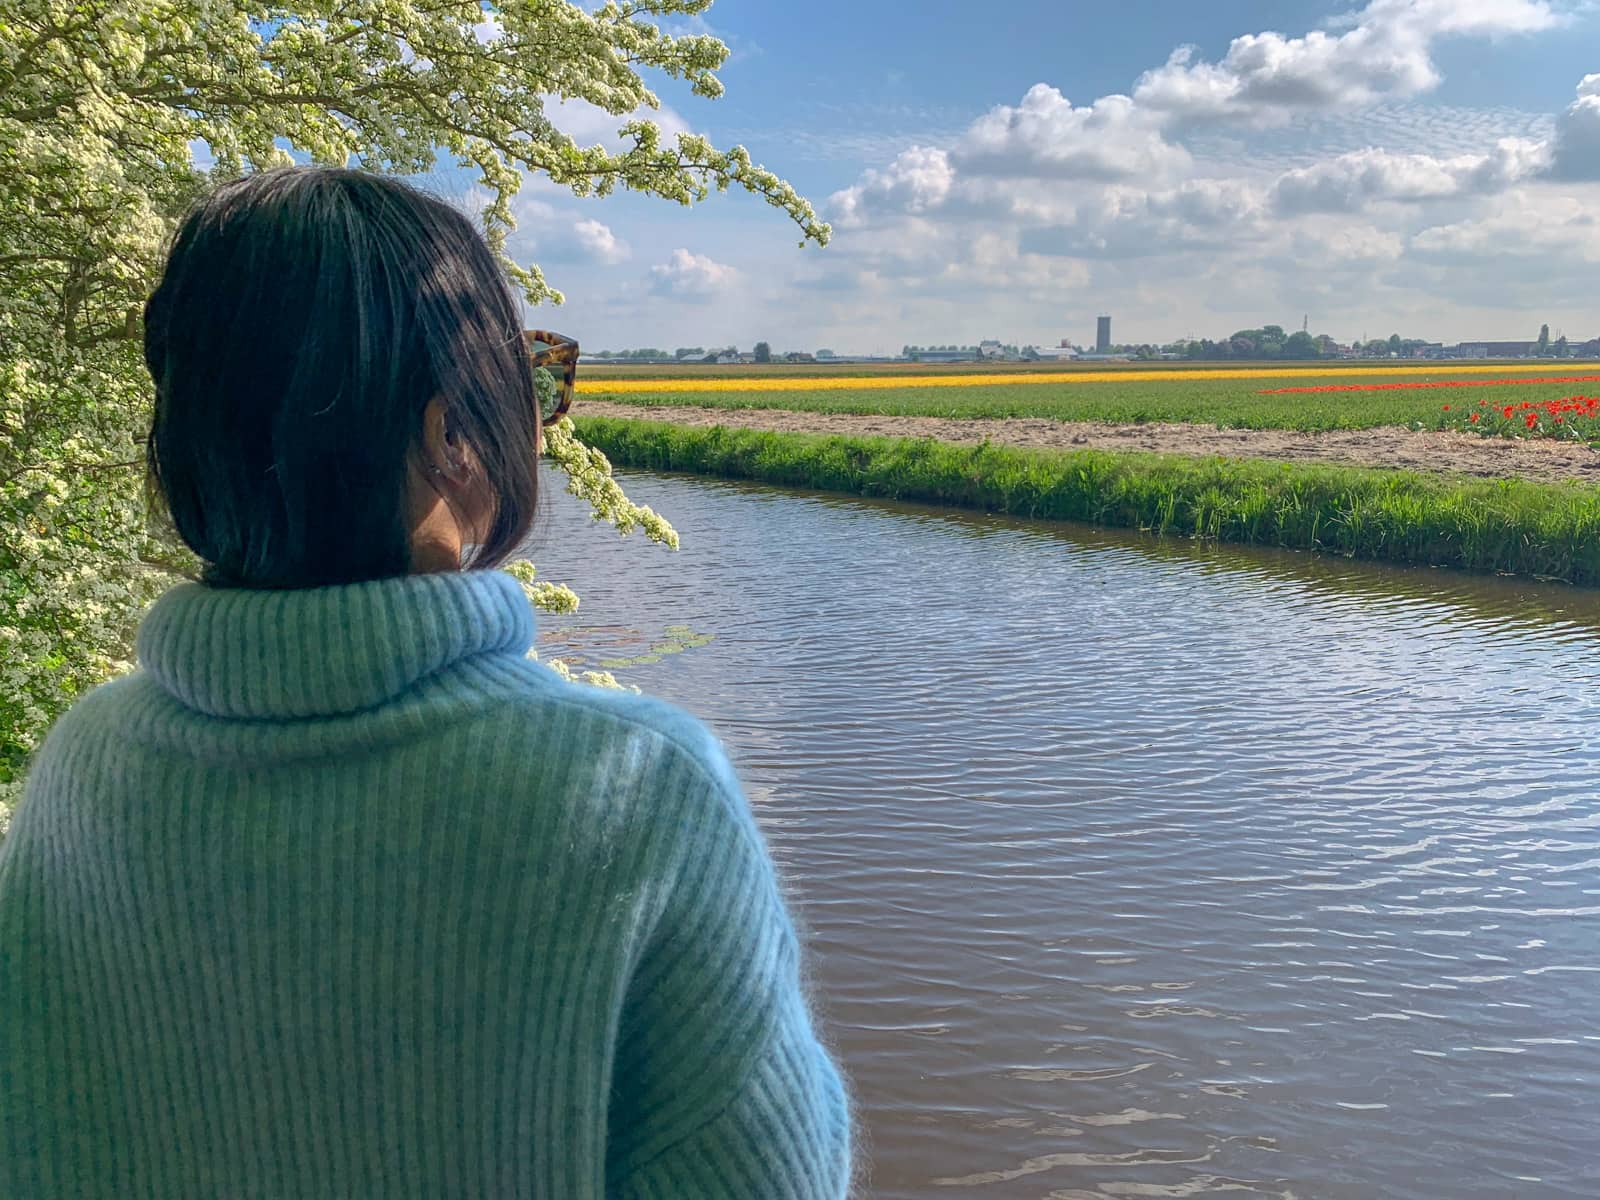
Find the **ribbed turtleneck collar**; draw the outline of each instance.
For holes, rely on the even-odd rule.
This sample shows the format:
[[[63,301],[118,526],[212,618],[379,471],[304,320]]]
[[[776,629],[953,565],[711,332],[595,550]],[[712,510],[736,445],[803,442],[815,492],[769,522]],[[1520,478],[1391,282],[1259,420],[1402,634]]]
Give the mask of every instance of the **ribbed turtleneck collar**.
[[[533,610],[518,581],[503,572],[485,570],[406,576],[331,587],[282,590],[228,589],[186,582],[158,598],[138,630],[137,657],[164,688],[189,707],[212,716],[253,719],[308,718],[360,711],[394,698],[420,680],[466,657],[493,651],[526,652],[534,637]]]

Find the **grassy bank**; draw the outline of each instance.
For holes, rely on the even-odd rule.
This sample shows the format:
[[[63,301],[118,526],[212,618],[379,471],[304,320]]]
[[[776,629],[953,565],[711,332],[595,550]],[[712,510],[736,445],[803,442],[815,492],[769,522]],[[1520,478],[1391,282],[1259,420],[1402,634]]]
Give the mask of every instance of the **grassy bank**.
[[[1600,584],[1600,488],[1514,481],[1467,481],[1415,473],[1238,460],[1083,451],[1055,452],[991,446],[958,446],[926,440],[838,437],[680,426],[644,421],[578,418],[578,433],[619,465],[749,480],[1108,526],[1328,552],[1375,560],[1503,572],[1588,585]]]

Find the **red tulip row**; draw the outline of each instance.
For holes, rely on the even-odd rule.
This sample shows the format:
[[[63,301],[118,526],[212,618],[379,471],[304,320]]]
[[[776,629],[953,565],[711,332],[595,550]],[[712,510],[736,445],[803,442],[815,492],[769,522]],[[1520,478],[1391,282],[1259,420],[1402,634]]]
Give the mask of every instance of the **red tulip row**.
[[[1442,427],[1498,436],[1553,437],[1592,441],[1600,439],[1600,396],[1574,395],[1545,401],[1523,401],[1517,404],[1497,405],[1480,400],[1474,405],[1442,405]]]
[[[1587,382],[1600,382],[1600,375],[1582,375],[1529,378],[1525,377],[1481,380],[1477,379],[1416,382],[1401,382],[1366,384],[1345,384],[1292,387],[1264,390],[1257,394],[1266,395],[1355,392],[1501,386],[1512,385]]]

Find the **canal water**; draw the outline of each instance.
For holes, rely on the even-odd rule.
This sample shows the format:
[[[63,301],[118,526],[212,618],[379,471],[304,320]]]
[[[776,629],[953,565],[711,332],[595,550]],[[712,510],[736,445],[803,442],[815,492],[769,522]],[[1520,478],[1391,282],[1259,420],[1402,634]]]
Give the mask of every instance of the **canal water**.
[[[819,1011],[859,1103],[867,1195],[881,1197],[1600,1197],[1600,595],[1550,586],[1190,543],[742,485],[623,473],[628,494],[668,515],[683,535],[680,553],[614,534],[568,496],[553,498],[533,542],[542,577],[572,583],[584,601],[577,615],[541,618],[541,650],[597,666],[698,713],[722,736],[738,766],[806,931]]]

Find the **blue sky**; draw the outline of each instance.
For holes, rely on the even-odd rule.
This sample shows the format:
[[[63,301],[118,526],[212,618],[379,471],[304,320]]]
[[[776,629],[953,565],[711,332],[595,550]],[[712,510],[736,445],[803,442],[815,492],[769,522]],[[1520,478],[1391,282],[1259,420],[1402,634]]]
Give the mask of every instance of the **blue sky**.
[[[594,348],[770,343],[777,349],[897,350],[903,342],[1087,341],[1097,311],[1113,313],[1117,340],[1162,340],[1273,322],[1349,337],[1397,332],[1430,338],[1533,337],[1542,321],[1577,338],[1600,336],[1600,5],[1589,0],[1372,0],[1360,7],[1247,0],[1019,3],[1001,6],[826,0],[800,5],[721,0],[692,26],[730,44],[723,99],[707,102],[661,80],[661,124],[739,143],[800,188],[836,226],[830,247],[799,249],[786,216],[746,196],[720,196],[691,210],[637,195],[581,202],[534,179],[521,196],[516,252],[540,262],[569,299],[564,311],[540,316]],[[571,113],[572,130],[587,142],[605,137],[602,114]]]

